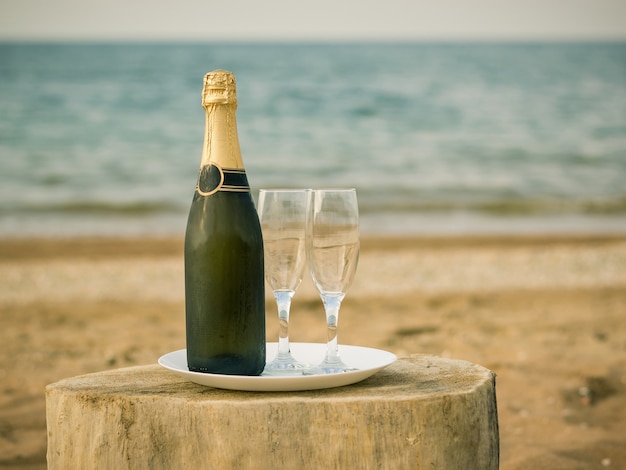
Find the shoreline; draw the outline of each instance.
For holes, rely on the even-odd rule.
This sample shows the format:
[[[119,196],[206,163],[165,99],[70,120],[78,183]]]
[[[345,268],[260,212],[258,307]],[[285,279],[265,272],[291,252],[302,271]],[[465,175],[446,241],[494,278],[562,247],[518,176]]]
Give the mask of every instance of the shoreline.
[[[476,237],[489,237],[596,236],[626,236],[626,212],[588,214],[584,213],[528,213],[501,215],[460,210],[453,210],[442,212],[396,212],[392,210],[373,213],[365,210],[360,215],[360,230],[363,237],[455,238]],[[66,213],[48,212],[5,214],[5,218],[0,218],[0,239],[23,238],[137,238],[141,237],[160,238],[182,237],[187,223],[187,210],[178,212],[137,214],[93,213]]]

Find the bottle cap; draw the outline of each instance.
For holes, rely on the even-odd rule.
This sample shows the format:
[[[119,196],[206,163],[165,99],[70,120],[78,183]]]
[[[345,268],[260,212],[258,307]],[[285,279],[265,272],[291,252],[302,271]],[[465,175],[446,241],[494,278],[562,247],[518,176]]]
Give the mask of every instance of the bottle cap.
[[[237,104],[236,85],[235,77],[232,72],[221,70],[216,70],[206,74],[204,78],[204,83],[202,95],[202,105],[205,107],[211,104]]]

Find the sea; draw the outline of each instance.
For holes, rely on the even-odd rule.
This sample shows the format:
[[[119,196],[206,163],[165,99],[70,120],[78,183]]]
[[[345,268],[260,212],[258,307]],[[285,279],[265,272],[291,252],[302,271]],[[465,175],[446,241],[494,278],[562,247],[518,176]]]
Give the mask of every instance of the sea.
[[[249,43],[0,43],[0,237],[111,235],[183,235],[199,167],[204,127],[201,93],[204,73],[219,68],[236,74],[239,100],[237,119],[242,152],[254,198],[260,188],[356,187],[363,235],[466,235],[471,234],[626,233],[626,42],[556,43],[432,42],[394,43]]]

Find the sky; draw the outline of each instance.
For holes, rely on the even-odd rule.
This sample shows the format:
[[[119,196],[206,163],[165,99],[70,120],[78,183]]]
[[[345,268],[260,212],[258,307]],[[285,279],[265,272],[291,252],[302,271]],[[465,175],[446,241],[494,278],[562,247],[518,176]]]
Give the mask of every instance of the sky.
[[[626,0],[314,0],[98,0],[0,0],[0,40],[80,40],[103,41],[136,40],[140,41],[167,40],[201,41],[208,40],[314,40],[619,40],[626,40]]]

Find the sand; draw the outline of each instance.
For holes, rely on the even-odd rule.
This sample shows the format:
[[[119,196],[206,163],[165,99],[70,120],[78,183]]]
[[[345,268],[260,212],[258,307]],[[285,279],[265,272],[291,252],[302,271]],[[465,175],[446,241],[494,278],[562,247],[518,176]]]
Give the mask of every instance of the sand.
[[[385,349],[400,355],[422,353],[472,361],[496,372],[502,469],[551,469],[626,468],[626,237],[551,236],[547,237],[407,238],[364,238],[356,279],[345,300],[339,320],[339,342]],[[0,239],[0,468],[46,469],[45,385],[67,377],[128,366],[155,363],[159,355],[185,347],[182,239],[78,239]],[[292,306],[291,341],[324,342],[324,309],[309,279],[304,280]],[[268,294],[268,341],[275,341],[278,331],[273,300]]]

